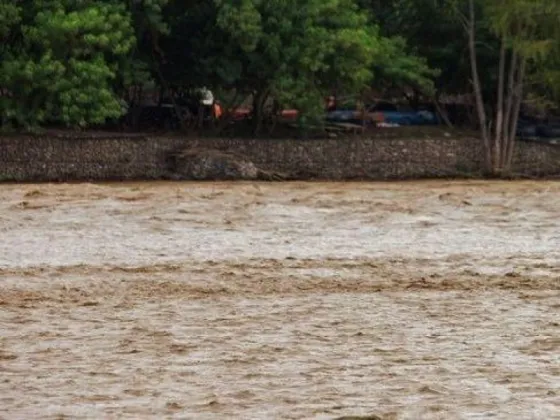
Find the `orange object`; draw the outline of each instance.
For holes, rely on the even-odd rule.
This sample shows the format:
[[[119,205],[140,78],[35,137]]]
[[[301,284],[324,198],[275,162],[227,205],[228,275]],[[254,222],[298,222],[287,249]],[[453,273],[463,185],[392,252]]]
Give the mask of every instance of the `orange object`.
[[[381,112],[375,112],[371,114],[370,114],[373,121],[378,122],[383,122],[385,121],[385,117],[383,113]]]
[[[221,118],[221,117],[223,113],[222,108],[220,104],[215,102],[213,106],[214,117],[217,119]]]
[[[299,113],[297,110],[293,109],[284,109],[286,110],[282,110],[281,113],[282,117],[286,119],[297,119]]]

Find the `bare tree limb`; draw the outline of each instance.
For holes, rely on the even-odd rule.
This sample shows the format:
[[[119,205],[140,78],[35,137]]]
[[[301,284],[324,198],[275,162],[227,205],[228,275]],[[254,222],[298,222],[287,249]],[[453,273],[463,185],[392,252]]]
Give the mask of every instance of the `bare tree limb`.
[[[510,129],[514,103],[513,98],[515,86],[515,75],[517,71],[519,57],[517,51],[512,51],[511,60],[509,68],[508,84],[507,89],[508,92],[506,102],[506,109],[504,121],[504,137],[509,140],[510,137]]]
[[[524,57],[521,61],[517,75],[514,93],[515,91],[515,103],[511,123],[506,156],[505,165],[507,168],[511,167],[512,162],[517,128],[523,95],[523,91],[527,60]]]
[[[468,41],[469,47],[473,87],[475,95],[476,105],[481,133],[485,151],[485,159],[486,165],[489,170],[492,170],[492,159],[491,148],[488,133],[487,120],[482,93],[481,84],[478,69],[476,46],[476,42],[475,25],[476,17],[475,13],[474,0],[469,0],[469,19],[467,29]]]
[[[493,156],[493,166],[499,166],[500,171],[502,169],[501,160],[502,149],[506,145],[502,136],[503,134],[504,106],[505,64],[506,58],[506,48],[505,41],[503,38],[501,41],[499,63],[498,81],[497,102],[494,145]]]

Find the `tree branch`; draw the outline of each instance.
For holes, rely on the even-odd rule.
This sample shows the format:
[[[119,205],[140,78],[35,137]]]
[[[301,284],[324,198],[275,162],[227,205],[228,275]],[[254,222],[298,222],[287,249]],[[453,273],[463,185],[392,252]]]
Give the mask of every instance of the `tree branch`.
[[[523,98],[523,91],[526,68],[527,61],[525,57],[521,61],[517,75],[515,89],[515,98],[514,111],[512,117],[510,131],[510,136],[508,140],[508,145],[505,165],[507,168],[511,167],[513,156],[515,141],[520,109]]]
[[[512,51],[510,66],[509,70],[508,85],[508,93],[506,101],[506,109],[504,123],[504,138],[509,140],[510,136],[510,132],[511,120],[513,108],[513,98],[515,86],[515,75],[517,71],[519,57],[517,51]]]
[[[504,115],[504,98],[505,72],[506,50],[505,41],[502,37],[500,49],[499,64],[498,81],[497,104],[496,114],[495,133],[493,157],[494,161],[494,165],[502,166],[501,163],[502,159],[501,158],[502,149],[505,142],[503,141],[502,134]]]
[[[492,169],[492,160],[491,149],[489,141],[488,132],[486,113],[483,99],[480,79],[478,69],[476,46],[475,21],[476,20],[474,4],[474,0],[469,0],[469,19],[467,31],[470,56],[472,78],[472,82],[475,95],[476,105],[482,138],[485,150],[485,158],[488,169]]]

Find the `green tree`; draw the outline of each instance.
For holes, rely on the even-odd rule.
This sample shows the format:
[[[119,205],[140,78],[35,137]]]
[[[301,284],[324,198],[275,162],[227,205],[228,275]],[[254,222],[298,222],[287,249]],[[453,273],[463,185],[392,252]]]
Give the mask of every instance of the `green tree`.
[[[145,88],[153,87],[157,82],[157,72],[156,63],[153,56],[153,47],[158,43],[160,36],[169,33],[169,26],[165,19],[163,12],[169,0],[123,0],[131,17],[135,36],[135,43],[126,56],[122,56],[119,62],[119,69],[115,83],[117,92],[133,104],[142,95]]]
[[[273,0],[269,1],[259,0],[248,1],[218,0],[217,26],[228,35],[231,42],[226,53],[235,68],[239,68],[239,77],[234,83],[240,90],[252,93],[255,127],[257,133],[262,122],[264,106],[271,96],[282,105],[293,106],[299,109],[302,118],[319,116],[323,109],[323,99],[326,93],[335,86],[345,90],[361,90],[371,79],[371,63],[379,43],[377,30],[367,24],[367,16],[360,12],[352,0]]]
[[[539,108],[546,110],[560,110],[560,42],[554,47],[554,51],[550,53],[546,59],[538,65],[537,69],[530,69],[529,80],[530,89],[529,96],[529,100]]]
[[[237,101],[252,96],[254,129],[259,133],[264,118],[266,106],[273,99],[278,106],[292,106],[298,109],[302,118],[314,118],[323,112],[323,98],[334,87],[355,91],[362,89],[372,78],[372,62],[379,47],[379,35],[376,28],[368,24],[367,16],[359,11],[353,0],[241,0],[216,0],[207,2],[171,2],[164,13],[168,18],[170,30],[168,35],[162,37],[157,49],[161,62],[162,78],[174,89],[187,91],[204,85],[215,91],[230,92]]]
[[[371,21],[380,27],[382,35],[391,40],[387,53],[380,57],[382,70],[381,79],[398,86],[411,88],[428,96],[440,93],[463,92],[465,88],[465,66],[462,27],[450,16],[448,12],[433,0],[359,0],[360,6],[370,14]]]
[[[48,121],[61,122],[69,126],[85,126],[92,123],[103,123],[107,118],[118,117],[124,111],[119,99],[114,93],[112,84],[119,71],[119,64],[131,49],[134,39],[130,16],[124,4],[120,1],[66,0],[25,0],[9,7],[9,2],[3,0],[0,10],[0,33],[4,40],[10,40],[9,44],[4,43],[1,50],[0,77],[0,110],[3,125],[9,124],[21,127],[35,127]]]
[[[474,0],[453,0],[448,3],[458,17],[467,35],[473,86],[487,170],[496,176],[510,173],[513,156],[519,113],[529,79],[542,72],[542,63],[546,63],[560,40],[560,3],[546,0],[488,0],[481,2]],[[489,29],[494,36],[499,46],[496,56],[498,64],[494,87],[496,104],[493,113],[489,115],[480,74],[477,37],[480,25]]]
[[[394,37],[380,37],[380,47],[375,56],[373,65],[375,78],[374,83],[376,87],[386,86],[391,87],[398,87],[402,90],[410,89],[415,93],[409,96],[410,101],[416,101],[420,95],[432,97],[436,94],[434,80],[440,75],[440,70],[430,66],[426,58],[416,54],[409,46],[407,42],[403,37],[396,36]]]

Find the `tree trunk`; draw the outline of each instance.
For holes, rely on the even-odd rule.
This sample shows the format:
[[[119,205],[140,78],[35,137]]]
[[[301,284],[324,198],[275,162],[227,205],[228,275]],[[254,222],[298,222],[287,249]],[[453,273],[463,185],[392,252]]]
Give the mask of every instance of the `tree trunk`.
[[[261,132],[263,123],[264,113],[264,106],[266,101],[268,97],[268,90],[262,90],[255,93],[253,99],[253,108],[252,112],[253,122],[253,132],[255,136],[259,136]]]
[[[506,142],[503,137],[504,115],[504,95],[506,50],[505,41],[502,40],[500,49],[499,68],[498,80],[497,103],[496,111],[495,134],[493,149],[493,160],[492,164],[494,170],[501,173],[503,169],[503,160],[502,155],[506,146]]]
[[[515,77],[517,71],[518,61],[518,54],[513,50],[511,54],[511,59],[508,78],[508,88],[507,86],[508,93],[505,105],[505,114],[503,131],[503,135],[505,139],[509,139],[511,136],[510,129],[511,125],[510,121],[511,121],[514,105],[514,99]],[[502,163],[504,167],[506,164],[505,159]],[[508,153],[504,154],[504,159],[507,154]],[[507,149],[507,145],[504,147]]]
[[[487,126],[486,113],[483,100],[480,79],[478,71],[475,30],[475,24],[476,18],[475,13],[474,0],[469,0],[469,18],[466,27],[468,35],[468,39],[473,87],[476,103],[476,107],[484,149],[486,169],[493,172],[492,161],[492,154],[489,139]]]
[[[448,128],[453,129],[454,127],[452,123],[449,118],[447,110],[440,105],[438,95],[437,95],[432,98],[432,101],[435,108],[437,117],[442,120]]]
[[[361,130],[362,134],[365,133],[366,125],[366,108],[365,97],[365,93],[362,93],[361,96],[361,116],[360,114],[361,122]]]
[[[233,121],[234,112],[246,98],[242,101],[240,101],[241,95],[238,91],[236,91],[234,97],[229,101],[224,100],[220,101],[220,105],[222,108],[222,117],[218,120],[214,131],[217,136]]]
[[[198,130],[202,130],[204,126],[205,111],[206,111],[205,105],[200,102],[200,100],[199,100],[197,112],[197,118],[196,127]]]
[[[519,115],[523,98],[523,85],[526,69],[526,59],[522,59],[518,70],[513,95],[514,95],[513,112],[511,116],[509,131],[509,136],[507,139],[507,144],[504,163],[504,167],[509,171],[511,169],[516,136],[517,127],[519,119]]]
[[[273,104],[272,111],[270,117],[271,118],[268,127],[268,136],[272,135],[276,127],[279,120],[282,116],[282,111],[280,103],[275,99],[273,100]]]
[[[162,87],[170,96],[171,101],[177,118],[179,122],[181,130],[185,133],[189,130],[187,126],[180,107],[177,102],[175,98],[174,92],[172,92],[165,78],[161,69],[160,64],[155,55],[154,50],[157,45],[158,44],[154,44],[155,46],[152,50],[152,57],[154,61],[154,66],[156,70],[159,79]],[[160,93],[160,106],[163,99]]]

